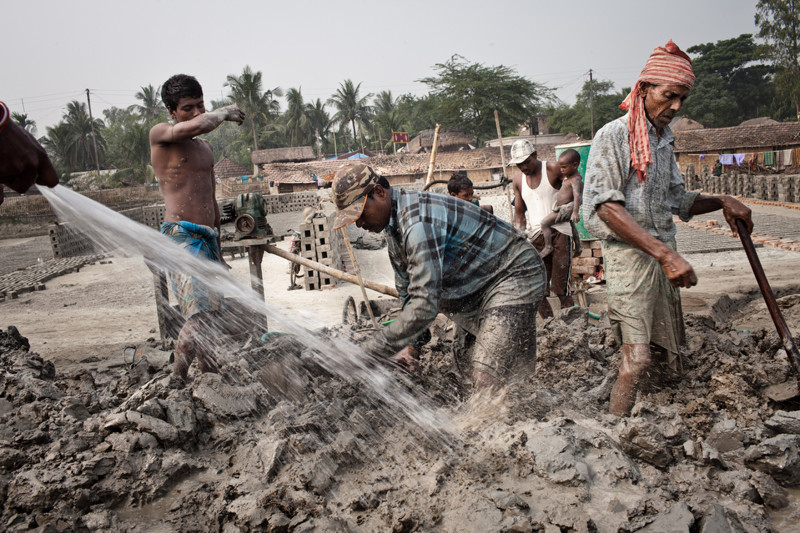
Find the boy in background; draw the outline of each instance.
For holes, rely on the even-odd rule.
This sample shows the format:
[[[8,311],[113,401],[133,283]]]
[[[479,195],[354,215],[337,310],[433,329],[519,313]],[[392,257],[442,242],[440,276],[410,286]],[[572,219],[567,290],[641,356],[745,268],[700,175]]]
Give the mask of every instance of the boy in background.
[[[479,202],[480,198],[474,195],[474,187],[472,182],[467,176],[465,172],[454,172],[448,182],[448,193],[452,196],[459,198],[482,208],[492,214],[493,214],[493,205],[480,205]]]
[[[556,197],[556,203],[552,212],[543,218],[540,223],[545,245],[540,254],[543,258],[553,252],[553,225],[569,221],[572,229],[574,248],[573,255],[577,257],[581,252],[580,240],[575,225],[580,219],[580,208],[582,200],[583,188],[582,177],[578,171],[578,167],[581,161],[580,153],[573,149],[566,149],[557,160],[563,176],[562,185]]]

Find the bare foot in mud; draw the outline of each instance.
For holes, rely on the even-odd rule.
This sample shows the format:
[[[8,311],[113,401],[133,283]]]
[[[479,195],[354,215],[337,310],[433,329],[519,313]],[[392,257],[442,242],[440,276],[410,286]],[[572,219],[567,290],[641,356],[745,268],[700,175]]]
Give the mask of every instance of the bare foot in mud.
[[[420,366],[419,359],[419,350],[412,346],[408,346],[395,355],[394,360],[397,364],[411,372],[417,372]]]

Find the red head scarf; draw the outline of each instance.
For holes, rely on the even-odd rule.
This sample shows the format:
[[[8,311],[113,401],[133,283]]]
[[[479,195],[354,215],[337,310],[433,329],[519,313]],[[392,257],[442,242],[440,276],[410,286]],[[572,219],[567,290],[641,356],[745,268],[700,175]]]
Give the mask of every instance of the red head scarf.
[[[629,134],[629,142],[632,166],[637,170],[637,174],[641,182],[645,181],[647,166],[652,163],[647,126],[647,119],[644,104],[644,99],[639,92],[639,82],[645,82],[655,85],[679,85],[691,88],[695,81],[690,58],[670,39],[664,47],[657,47],[652,53],[631,92],[619,107],[624,110],[629,110],[628,126]]]

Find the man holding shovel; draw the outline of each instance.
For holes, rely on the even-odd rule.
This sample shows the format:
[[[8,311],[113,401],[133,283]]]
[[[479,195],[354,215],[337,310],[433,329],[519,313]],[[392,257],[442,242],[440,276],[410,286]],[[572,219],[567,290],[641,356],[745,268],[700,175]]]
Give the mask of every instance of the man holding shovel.
[[[445,313],[475,340],[466,349],[466,376],[476,388],[501,387],[521,364],[533,369],[536,351],[536,312],[544,293],[545,275],[542,260],[520,232],[481,208],[453,197],[390,187],[389,182],[362,163],[339,169],[333,180],[332,193],[337,209],[334,230],[354,223],[360,228],[376,233],[385,232],[402,309],[395,320],[369,339],[364,347],[372,355],[383,358],[395,357],[396,362],[409,366],[414,365],[407,356],[395,354],[414,343],[429,327],[439,312]]]
[[[603,253],[607,283],[609,316],[615,334],[622,344],[622,360],[618,378],[611,392],[610,411],[619,416],[628,416],[635,401],[637,392],[661,370],[665,374],[678,375],[682,369],[679,348],[685,339],[679,288],[695,286],[697,277],[692,268],[676,251],[674,214],[687,222],[692,216],[721,209],[733,232],[737,234],[736,219],[744,220],[749,232],[752,228],[750,209],[729,196],[710,197],[686,191],[673,151],[674,137],[668,125],[680,109],[695,80],[690,58],[671,41],[654,50],[631,92],[620,107],[629,111],[626,115],[605,125],[595,136],[588,160],[583,201],[586,228],[603,241]]]

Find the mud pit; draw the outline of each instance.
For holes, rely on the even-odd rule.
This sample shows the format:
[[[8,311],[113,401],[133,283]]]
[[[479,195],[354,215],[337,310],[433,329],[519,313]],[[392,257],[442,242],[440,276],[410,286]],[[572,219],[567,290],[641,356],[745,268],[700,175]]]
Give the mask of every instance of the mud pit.
[[[540,322],[536,373],[513,382],[502,395],[464,399],[446,328],[440,325],[422,355],[422,371],[403,386],[436,411],[443,423],[435,429],[421,427],[361,385],[333,376],[320,365],[317,356],[286,335],[229,347],[234,356],[221,375],[191,373],[187,384],[170,377],[168,364],[147,361],[147,350],[129,364],[92,369],[72,368],[65,373],[25,348],[26,340],[12,329],[0,333],[2,440],[0,444],[0,492],[4,502],[0,525],[6,530],[77,531],[510,531],[573,532],[612,531],[684,532],[797,531],[800,518],[800,409],[792,370],[771,323],[743,331],[741,325],[761,309],[754,293],[716,304],[712,316],[687,316],[686,376],[683,381],[642,396],[629,420],[607,415],[608,397],[618,359],[610,332],[576,307],[557,319]],[[800,290],[778,294],[788,323],[795,332],[800,325]],[[320,330],[320,336],[359,336],[352,326]]]

